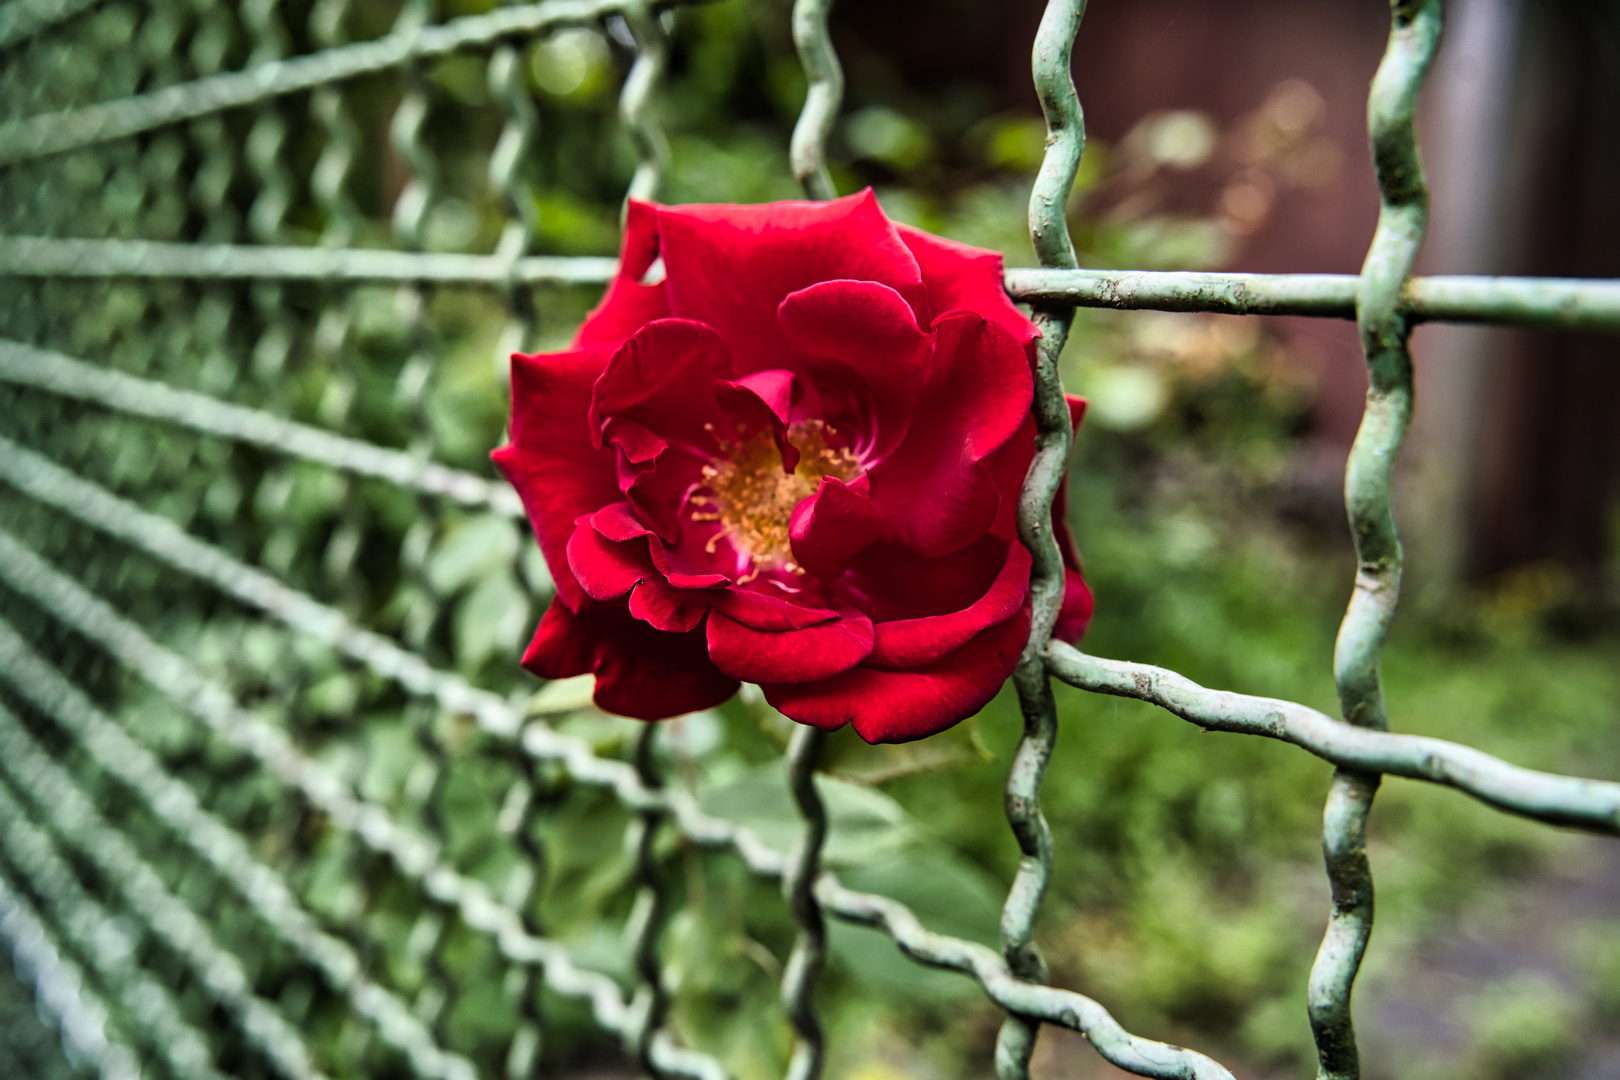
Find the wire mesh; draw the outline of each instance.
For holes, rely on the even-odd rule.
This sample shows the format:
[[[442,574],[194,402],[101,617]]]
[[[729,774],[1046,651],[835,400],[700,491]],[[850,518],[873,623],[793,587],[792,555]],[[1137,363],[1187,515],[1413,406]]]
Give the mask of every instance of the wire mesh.
[[[1057,730],[1050,680],[1153,702],[1203,727],[1287,740],[1338,766],[1323,823],[1333,913],[1307,993],[1324,1078],[1358,1075],[1350,996],[1371,927],[1372,883],[1363,843],[1366,810],[1384,773],[1448,785],[1501,810],[1547,822],[1620,834],[1620,785],[1532,772],[1451,742],[1388,733],[1377,662],[1398,592],[1401,555],[1390,510],[1390,468],[1411,411],[1410,328],[1425,319],[1606,330],[1620,329],[1620,282],[1409,277],[1427,203],[1411,112],[1440,31],[1438,0],[1400,0],[1368,110],[1384,212],[1360,277],[1081,271],[1063,214],[1084,149],[1084,123],[1069,71],[1084,0],[1050,0],[1034,44],[1033,71],[1049,134],[1029,213],[1040,268],[1007,274],[1038,325],[1037,452],[1019,508],[1021,537],[1033,554],[1034,629],[1015,675],[1026,727],[1008,777],[1006,811],[1022,860],[1003,909],[1000,949],[932,932],[901,902],[846,888],[822,860],[833,828],[816,775],[821,733],[803,727],[787,749],[785,777],[800,826],[785,848],[749,822],[720,818],[663,775],[655,728],[582,737],[542,693],[530,700],[508,657],[548,582],[509,490],[492,482],[483,458],[499,427],[458,432],[437,409],[463,374],[567,333],[614,262],[544,253],[537,196],[547,134],[524,68],[553,34],[590,31],[623,59],[617,128],[629,142],[628,196],[654,198],[670,152],[657,117],[675,4],[632,0],[547,0],[446,17],[431,0],[404,0],[380,26],[343,0],[161,3],[11,0],[0,17],[0,596],[0,933],[71,1056],[102,1076],[530,1076],[574,1008],[654,1076],[723,1078],[719,1057],[674,1030],[666,930],[681,899],[667,865],[677,845],[716,852],[779,889],[797,935],[781,980],[781,1023],[794,1040],[788,1075],[813,1080],[827,1055],[816,999],[830,917],[884,930],[908,958],[971,977],[1007,1015],[996,1046],[998,1076],[1024,1078],[1041,1024],[1078,1029],[1114,1065],[1144,1077],[1229,1077],[1211,1058],[1129,1034],[1091,998],[1049,986],[1034,932],[1056,851],[1038,801]],[[1071,436],[1057,363],[1076,305],[1356,318],[1373,384],[1346,486],[1360,569],[1334,663],[1345,720],[1285,702],[1207,690],[1170,671],[1092,657],[1050,640],[1064,579],[1049,521]],[[791,146],[791,167],[811,198],[834,195],[825,148],[843,93],[824,0],[796,0],[792,24],[809,91]],[[604,957],[562,939],[542,916],[546,891],[574,887],[545,829],[577,823],[582,806],[607,823],[606,868],[591,884],[620,928]],[[468,204],[498,207],[499,227],[483,237],[457,234]],[[360,387],[388,386],[382,411],[355,409]],[[477,176],[446,172],[449,156],[488,162]]]

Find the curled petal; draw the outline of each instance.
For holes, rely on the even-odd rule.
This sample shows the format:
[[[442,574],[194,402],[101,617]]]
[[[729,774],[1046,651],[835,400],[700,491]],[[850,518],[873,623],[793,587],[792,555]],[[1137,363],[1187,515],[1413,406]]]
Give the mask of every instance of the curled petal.
[[[850,669],[870,654],[873,647],[873,624],[862,614],[844,611],[839,619],[801,629],[772,632],[756,630],[715,610],[707,621],[708,652],[716,667],[733,678],[760,683],[794,683],[823,679]]]
[[[916,324],[926,326],[931,318],[919,265],[869,191],[823,203],[785,202],[755,206],[702,206],[661,207],[658,212],[659,241],[667,272],[666,287],[673,315],[700,320],[716,328],[731,345],[742,372],[777,367],[788,350],[776,317],[777,307],[788,294],[819,282],[842,279],[880,282],[899,292],[911,307]]]
[[[1023,606],[1028,595],[1031,557],[1021,543],[1008,545],[1006,561],[989,588],[977,601],[962,610],[941,615],[875,623],[875,648],[864,664],[871,667],[906,668],[933,663],[965,645],[983,630],[1013,617]]]
[[[542,618],[522,662],[533,673],[547,679],[596,674],[595,703],[606,711],[644,720],[663,719],[716,706],[731,697],[739,687],[737,681],[722,674],[708,659],[703,632],[700,628],[687,633],[664,633],[634,619],[620,608],[596,608],[579,614],[555,600]]]
[[[637,583],[629,597],[628,610],[633,617],[661,631],[682,633],[694,630],[701,624],[704,616],[710,609],[710,594],[702,591],[676,588],[655,577],[649,577]]]
[[[741,588],[732,588],[716,591],[713,598],[714,609],[752,630],[775,632],[802,629],[830,622],[839,618],[837,611],[798,602],[763,591]]]
[[[713,439],[704,425],[719,419],[712,383],[731,374],[731,356],[725,342],[711,327],[688,319],[666,318],[645,324],[613,354],[594,385],[587,421],[597,445],[601,445],[609,419],[631,420],[673,444],[708,456],[714,449]]]
[[[608,540],[620,543],[652,535],[652,531],[637,517],[631,505],[624,501],[614,501],[602,507],[590,516],[590,526]]]
[[[883,454],[903,436],[912,418],[914,403],[930,374],[932,335],[920,328],[907,301],[892,287],[873,281],[836,280],[820,282],[789,294],[777,309],[781,329],[798,363],[802,364],[829,411],[853,413],[852,419],[865,428],[863,444],[868,454]]]
[[[761,684],[767,700],[784,714],[797,721],[830,730],[852,722],[857,733],[869,743],[907,742],[937,733],[974,714],[992,699],[1014,668],[1029,634],[1030,616],[1026,606],[1005,622],[984,630],[959,649],[934,662],[904,671],[881,670],[863,665],[822,681],[783,685]]]
[[[787,438],[787,431],[791,418],[793,406],[802,395],[802,387],[792,372],[780,369],[768,369],[743,376],[735,380],[721,380],[715,385],[716,395],[722,408],[729,412],[741,414],[750,427],[767,427],[771,430],[782,460],[784,472],[792,473],[798,464],[800,452]]]
[[[586,594],[600,603],[615,600],[629,593],[637,584],[655,573],[644,542],[616,542],[608,539],[591,527],[590,518],[581,516],[567,546],[568,566]]]
[[[822,476],[817,491],[796,507],[790,520],[789,535],[795,561],[811,575],[829,581],[840,577],[858,553],[880,538],[888,528],[866,495],[835,477]]]

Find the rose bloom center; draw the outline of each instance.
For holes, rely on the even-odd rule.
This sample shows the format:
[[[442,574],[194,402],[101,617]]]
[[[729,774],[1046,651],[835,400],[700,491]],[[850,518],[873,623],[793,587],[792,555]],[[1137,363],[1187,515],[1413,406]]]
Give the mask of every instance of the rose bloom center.
[[[803,574],[792,558],[788,527],[795,507],[815,492],[821,477],[830,475],[847,482],[861,472],[860,462],[848,448],[832,446],[828,440],[838,432],[820,419],[794,423],[787,431],[788,441],[801,452],[795,471],[785,472],[781,454],[771,431],[760,431],[732,442],[716,436],[723,453],[702,468],[700,491],[689,499],[694,521],[716,521],[720,527],[707,541],[706,550],[713,554],[721,540],[728,540],[749,568],[739,583],[751,581],[763,571],[778,570]]]

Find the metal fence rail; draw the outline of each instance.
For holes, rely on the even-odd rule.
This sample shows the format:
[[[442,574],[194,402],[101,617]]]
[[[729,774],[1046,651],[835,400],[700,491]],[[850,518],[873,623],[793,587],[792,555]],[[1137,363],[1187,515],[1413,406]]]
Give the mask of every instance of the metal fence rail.
[[[965,974],[1005,1011],[994,1064],[1002,1080],[1024,1078],[1041,1024],[1074,1028],[1119,1068],[1147,1077],[1230,1077],[1213,1059],[1127,1033],[1097,1001],[1049,985],[1033,929],[1057,853],[1038,800],[1058,728],[1050,681],[1149,701],[1204,727],[1289,741],[1337,766],[1323,821],[1333,912],[1306,995],[1324,1078],[1359,1075],[1349,1000],[1371,927],[1372,884],[1363,842],[1367,810],[1385,773],[1453,787],[1497,809],[1546,822],[1620,835],[1620,784],[1535,773],[1461,745],[1389,732],[1377,663],[1399,590],[1401,555],[1390,506],[1391,468],[1411,414],[1410,330],[1423,320],[1620,331],[1620,282],[1410,276],[1428,200],[1412,124],[1413,103],[1440,36],[1439,0],[1394,0],[1392,34],[1368,106],[1383,211],[1361,276],[1150,273],[1079,270],[1064,214],[1086,139],[1069,63],[1085,0],[1050,0],[1034,44],[1033,71],[1049,135],[1029,205],[1038,269],[1008,271],[1007,284],[1042,329],[1036,376],[1037,451],[1019,507],[1020,536],[1033,554],[1033,631],[1014,676],[1026,724],[1007,782],[1007,817],[1023,858],[1002,912],[1000,950],[930,931],[903,903],[846,888],[822,861],[831,826],[815,774],[823,733],[799,727],[785,757],[799,840],[783,851],[748,823],[717,818],[662,774],[649,726],[622,760],[569,733],[455,635],[458,611],[502,590],[519,599],[496,617],[519,625],[548,583],[539,569],[511,570],[518,501],[445,445],[433,422],[431,389],[456,330],[439,305],[449,289],[471,290],[506,322],[496,354],[531,345],[549,316],[536,297],[608,280],[613,260],[539,255],[530,166],[541,118],[519,74],[525,49],[564,29],[605,30],[629,51],[618,116],[637,157],[629,194],[653,197],[669,153],[655,113],[675,4],[635,0],[550,0],[439,20],[432,0],[405,0],[389,32],[350,42],[347,0],[317,0],[298,56],[278,0],[183,5],[14,0],[0,10],[0,532],[0,933],[72,1055],[105,1077],[353,1076],[399,1067],[425,1079],[530,1074],[549,1027],[539,992],[577,1001],[650,1074],[708,1079],[727,1075],[716,1055],[676,1037],[662,939],[676,898],[665,866],[669,838],[728,856],[779,889],[798,933],[781,980],[781,1012],[795,1039],[788,1076],[813,1080],[827,1053],[815,1001],[830,917],[883,930],[916,962]],[[1072,437],[1057,364],[1077,306],[1356,318],[1372,384],[1345,485],[1359,568],[1334,659],[1344,721],[1293,703],[1208,690],[1165,670],[1087,656],[1052,639],[1064,577],[1049,517]],[[546,858],[529,829],[564,783],[604,794],[624,810],[627,908],[617,973],[598,970],[532,918]],[[501,116],[482,193],[500,199],[506,221],[489,254],[431,250],[429,219],[448,189],[425,126],[435,102],[426,65],[452,54],[476,55]],[[793,170],[812,199],[834,195],[824,153],[843,90],[824,0],[795,0],[792,27],[809,88],[790,151]],[[309,720],[331,686],[386,703],[416,740],[408,779],[381,794],[360,782],[367,754]],[[360,148],[349,88],[380,77],[394,96],[390,142],[406,176],[384,223],[364,215],[349,190]],[[437,808],[463,760],[483,762],[502,782],[489,814],[490,869],[468,865]],[[293,686],[285,702],[267,701],[254,677],[212,656],[202,626],[265,645]],[[453,1016],[478,981],[499,986],[514,1019],[492,1044],[469,1040]],[[384,603],[357,590],[350,571],[365,544],[387,548],[398,582]],[[391,379],[393,412],[381,420],[349,415],[358,384]],[[317,160],[295,163],[286,152],[290,119],[323,133]],[[261,545],[231,526],[239,506],[264,504],[275,523]],[[446,552],[472,534],[498,555],[463,573]],[[138,41],[111,45],[89,23],[124,16],[144,27]],[[289,854],[285,823],[313,820],[322,839]],[[106,447],[150,440],[157,423],[166,448],[107,456]],[[288,224],[300,206],[323,224],[317,237]],[[43,77],[82,52],[82,78]],[[319,886],[328,864],[350,870],[341,888]],[[313,1015],[339,1018],[319,1040],[304,1030]],[[372,367],[343,359],[373,349]]]

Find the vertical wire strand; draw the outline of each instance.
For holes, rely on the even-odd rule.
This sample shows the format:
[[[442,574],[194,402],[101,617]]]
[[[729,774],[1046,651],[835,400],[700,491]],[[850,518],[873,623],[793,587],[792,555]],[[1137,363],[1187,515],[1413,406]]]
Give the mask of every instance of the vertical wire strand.
[[[814,892],[828,829],[826,810],[813,779],[827,736],[823,730],[800,724],[794,730],[787,752],[787,781],[804,828],[784,867],[781,889],[798,930],[781,982],[781,1000],[796,1037],[786,1076],[790,1080],[817,1080],[825,1063],[825,1036],[815,1001],[815,989],[826,962],[826,917]],[[830,38],[828,18],[832,0],[795,0],[792,15],[793,38],[808,83],[806,100],[791,137],[790,158],[794,173],[809,199],[826,200],[837,196],[826,166],[826,141],[842,104],[843,73]]]
[[[636,47],[636,58],[622,86],[619,104],[621,121],[631,138],[640,159],[626,194],[626,207],[630,199],[649,200],[656,196],[669,160],[668,142],[656,114],[654,93],[667,67],[669,46],[668,33],[646,0],[635,0],[625,8],[624,19]]]
[[[826,142],[840,109],[844,86],[843,72],[830,38],[827,19],[832,0],[795,0],[792,17],[792,32],[796,48],[808,82],[806,100],[791,137],[790,160],[794,174],[809,197],[818,200],[832,199],[837,195],[826,164]]]
[[[1056,709],[1043,657],[1062,602],[1065,577],[1061,554],[1051,528],[1052,504],[1067,467],[1073,429],[1057,365],[1075,314],[1072,305],[1037,305],[1032,316],[1041,333],[1037,348],[1034,411],[1037,427],[1036,450],[1019,500],[1018,533],[1033,557],[1031,582],[1032,632],[1014,674],[1025,729],[1010,769],[1005,796],[1005,811],[1020,850],[1020,864],[1001,915],[1001,948],[1010,968],[1023,979],[1045,982],[1047,968],[1034,942],[1034,927],[1050,878],[1054,855],[1052,834],[1039,806],[1039,789],[1054,748],[1057,731]],[[1083,115],[1070,73],[1072,47],[1085,7],[1085,0],[1050,0],[1039,27],[1032,54],[1032,74],[1048,128],[1047,149],[1031,191],[1029,214],[1032,241],[1042,267],[1075,268],[1078,263],[1064,212],[1085,145]],[[1040,1027],[1039,1021],[1009,1013],[998,1034],[994,1063],[999,1080],[1024,1080]]]
[[[815,987],[826,958],[826,919],[812,889],[820,871],[820,855],[827,836],[828,824],[825,808],[814,784],[814,774],[827,733],[805,724],[795,727],[787,753],[789,789],[805,827],[785,865],[781,886],[791,914],[799,929],[782,978],[782,1001],[797,1038],[786,1076],[790,1080],[813,1080],[820,1075],[825,1056],[824,1033],[814,1001]]]
[[[1347,722],[1380,730],[1387,729],[1387,714],[1379,677],[1379,655],[1398,600],[1403,556],[1391,510],[1390,487],[1394,463],[1411,418],[1413,390],[1408,321],[1399,313],[1398,300],[1427,226],[1427,194],[1414,127],[1415,99],[1437,48],[1441,26],[1440,0],[1392,0],[1392,26],[1388,46],[1371,86],[1368,107],[1369,131],[1381,201],[1379,222],[1362,271],[1357,318],[1370,380],[1366,408],[1346,468],[1345,501],[1358,559],[1355,587],[1336,641],[1334,668],[1342,711]],[[1318,1052],[1320,1080],[1357,1080],[1360,1065],[1351,1012],[1353,986],[1373,928],[1374,890],[1365,847],[1366,821],[1380,777],[1342,769],[1335,772],[1324,812],[1323,847],[1332,900],[1330,920],[1310,976],[1308,1010]]]

